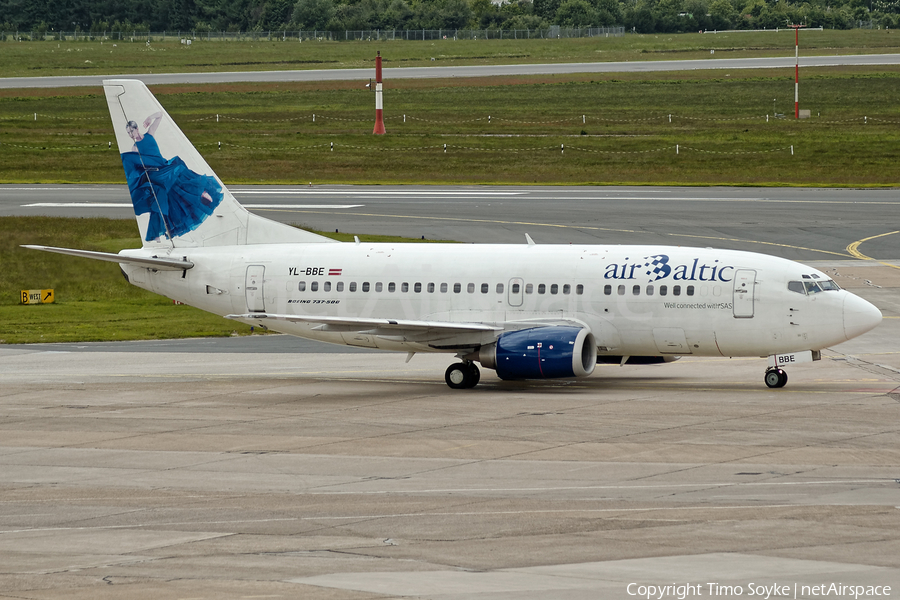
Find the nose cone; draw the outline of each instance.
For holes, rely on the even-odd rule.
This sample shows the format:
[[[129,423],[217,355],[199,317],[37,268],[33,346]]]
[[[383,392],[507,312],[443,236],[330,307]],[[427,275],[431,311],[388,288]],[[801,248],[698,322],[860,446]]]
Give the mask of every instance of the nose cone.
[[[848,340],[856,337],[876,327],[882,321],[882,314],[876,307],[867,301],[851,293],[847,293],[843,306],[843,319],[845,336]]]

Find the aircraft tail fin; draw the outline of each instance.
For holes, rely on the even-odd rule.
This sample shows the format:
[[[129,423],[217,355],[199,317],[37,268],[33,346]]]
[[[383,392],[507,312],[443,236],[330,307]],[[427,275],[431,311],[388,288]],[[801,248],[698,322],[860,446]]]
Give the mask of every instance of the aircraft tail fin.
[[[112,121],[144,247],[162,248],[238,245],[262,243],[306,243],[329,242],[333,240],[254,215],[241,206],[145,85],[140,80],[105,80],[103,84]]]

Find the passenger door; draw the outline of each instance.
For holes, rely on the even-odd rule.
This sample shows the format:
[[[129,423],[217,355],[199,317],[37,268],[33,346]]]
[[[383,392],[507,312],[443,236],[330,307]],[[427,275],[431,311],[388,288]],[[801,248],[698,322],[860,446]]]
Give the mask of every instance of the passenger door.
[[[245,292],[248,312],[265,312],[264,287],[265,266],[261,265],[251,265],[247,267],[245,285]]]
[[[752,318],[754,313],[755,280],[756,270],[741,269],[736,271],[734,280],[733,303],[733,313],[735,318]]]

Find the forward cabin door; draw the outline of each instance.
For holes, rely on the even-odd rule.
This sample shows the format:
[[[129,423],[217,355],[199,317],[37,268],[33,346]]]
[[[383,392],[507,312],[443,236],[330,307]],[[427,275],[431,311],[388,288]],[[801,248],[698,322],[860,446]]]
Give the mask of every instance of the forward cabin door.
[[[747,269],[741,269],[736,271],[734,281],[733,304],[733,313],[735,318],[752,318],[754,314],[755,281],[756,271]]]
[[[246,272],[245,290],[248,312],[265,312],[264,287],[263,289],[264,281],[265,267],[262,265],[249,265]]]

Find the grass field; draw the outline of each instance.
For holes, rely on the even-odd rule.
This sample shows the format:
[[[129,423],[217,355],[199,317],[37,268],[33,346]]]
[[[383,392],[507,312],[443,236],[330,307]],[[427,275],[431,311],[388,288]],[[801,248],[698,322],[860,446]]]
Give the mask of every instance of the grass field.
[[[349,42],[248,41],[234,42],[196,40],[190,47],[174,42],[146,42],[146,38],[123,42],[91,41],[0,42],[0,76],[16,76],[106,74],[162,72],[190,72],[373,67],[376,51],[381,51],[386,67],[648,60],[729,57],[792,56],[794,52],[794,30],[763,32],[734,32],[714,34],[628,34],[622,37],[549,40],[468,40]],[[897,53],[900,49],[900,37],[892,31],[855,29],[846,31],[805,31],[801,33],[801,50],[805,54]]]
[[[153,91],[226,183],[450,183],[559,184],[898,185],[898,156],[900,67],[803,68],[800,107],[811,110],[813,119],[793,120],[794,69],[711,71],[386,81],[385,106],[387,136],[372,136],[374,97],[362,81],[273,84],[155,86]],[[60,74],[371,66],[376,48],[381,49],[387,65],[452,64],[665,59],[722,56],[791,55],[793,50],[793,31],[666,35],[627,35],[620,38],[411,42],[203,42],[192,44],[102,43],[98,41],[0,43],[0,74]],[[121,182],[123,178],[101,90],[66,88],[0,91],[0,182]],[[803,31],[802,52],[810,54],[900,52],[900,37],[887,30]]]
[[[400,80],[385,85],[386,136],[372,136],[374,96],[359,82],[155,86],[156,95],[226,183],[328,183],[672,184],[882,186],[900,183],[900,106],[896,101],[900,67],[830,68],[805,69],[800,106],[812,110],[813,119],[793,120],[793,71],[753,70],[436,80]],[[105,100],[97,90],[63,89],[0,92],[0,180],[6,182],[123,182],[121,163],[113,140]]]

